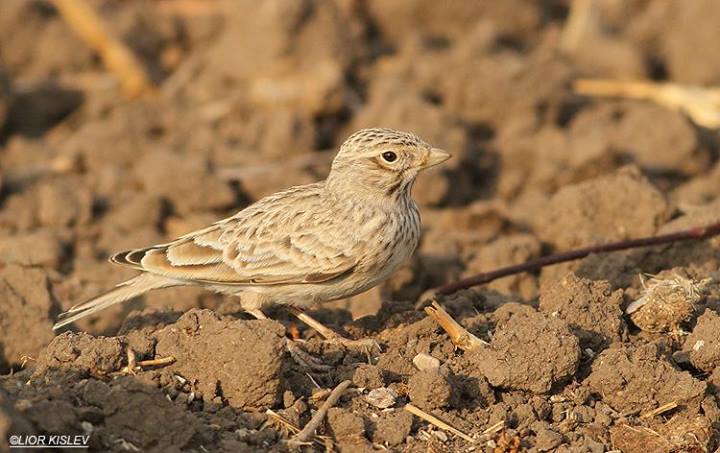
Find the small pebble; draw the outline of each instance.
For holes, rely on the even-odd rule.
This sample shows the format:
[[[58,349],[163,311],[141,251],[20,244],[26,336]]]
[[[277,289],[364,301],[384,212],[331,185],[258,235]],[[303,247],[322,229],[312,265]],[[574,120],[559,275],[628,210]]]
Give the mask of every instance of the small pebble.
[[[374,389],[365,396],[365,400],[370,404],[376,407],[381,409],[385,409],[394,406],[396,402],[396,398],[398,397],[397,393],[393,390],[385,387]]]
[[[436,358],[428,354],[424,353],[418,353],[413,359],[413,363],[417,369],[422,371],[427,370],[434,370],[439,369],[440,365],[440,361]]]

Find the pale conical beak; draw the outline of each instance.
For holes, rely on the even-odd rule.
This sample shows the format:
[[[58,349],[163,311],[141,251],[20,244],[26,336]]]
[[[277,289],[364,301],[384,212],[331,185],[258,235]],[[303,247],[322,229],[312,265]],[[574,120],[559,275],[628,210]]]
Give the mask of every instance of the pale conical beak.
[[[439,164],[447,160],[451,157],[451,154],[441,149],[437,148],[432,148],[428,154],[425,161],[422,166],[423,169],[429,168]]]

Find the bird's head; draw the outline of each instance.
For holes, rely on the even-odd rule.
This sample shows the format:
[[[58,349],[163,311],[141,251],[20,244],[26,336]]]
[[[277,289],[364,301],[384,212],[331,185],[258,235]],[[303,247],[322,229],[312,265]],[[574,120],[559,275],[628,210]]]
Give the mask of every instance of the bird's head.
[[[394,197],[410,191],[417,175],[420,171],[441,163],[452,156],[446,151],[432,147],[414,134],[385,128],[362,129],[349,137],[342,145],[333,162],[327,184],[330,190],[354,190],[373,196]]]

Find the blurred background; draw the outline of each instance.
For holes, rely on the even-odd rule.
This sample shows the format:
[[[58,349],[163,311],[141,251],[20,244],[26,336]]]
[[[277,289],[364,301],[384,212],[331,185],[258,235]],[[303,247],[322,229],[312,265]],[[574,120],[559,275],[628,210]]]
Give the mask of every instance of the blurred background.
[[[1,0],[0,9],[0,294],[6,308],[0,316],[0,335],[8,363],[16,360],[17,352],[37,350],[49,342],[53,317],[63,308],[105,290],[135,273],[105,262],[111,252],[165,241],[231,214],[256,199],[283,188],[324,179],[337,146],[353,131],[371,125],[409,130],[455,155],[444,167],[421,177],[414,194],[422,209],[425,232],[419,255],[382,288],[334,305],[347,319],[374,312],[389,297],[414,303],[425,290],[457,277],[532,258],[547,250],[652,233],[676,214],[712,204],[720,193],[718,139],[720,68],[720,2],[709,0],[508,0],[500,1],[372,0],[56,0]],[[129,309],[169,305],[179,311],[206,305],[229,313],[238,310],[237,302],[187,288],[159,292],[79,325],[92,332],[114,333]],[[491,288],[524,300],[535,298],[540,278],[529,275],[498,281]],[[570,194],[561,188],[591,180],[600,182]]]

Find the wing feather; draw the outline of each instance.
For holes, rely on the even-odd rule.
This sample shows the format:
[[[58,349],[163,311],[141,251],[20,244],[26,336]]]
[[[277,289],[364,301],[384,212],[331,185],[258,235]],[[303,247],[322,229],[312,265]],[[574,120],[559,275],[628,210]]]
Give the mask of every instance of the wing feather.
[[[170,243],[118,253],[110,261],[176,279],[230,285],[261,285],[322,283],[339,277],[351,271],[357,265],[356,243],[351,232],[338,222],[328,221],[335,216],[327,207],[321,193],[320,185],[315,184],[297,188],[263,199],[232,217],[218,222],[207,228],[187,234]]]

